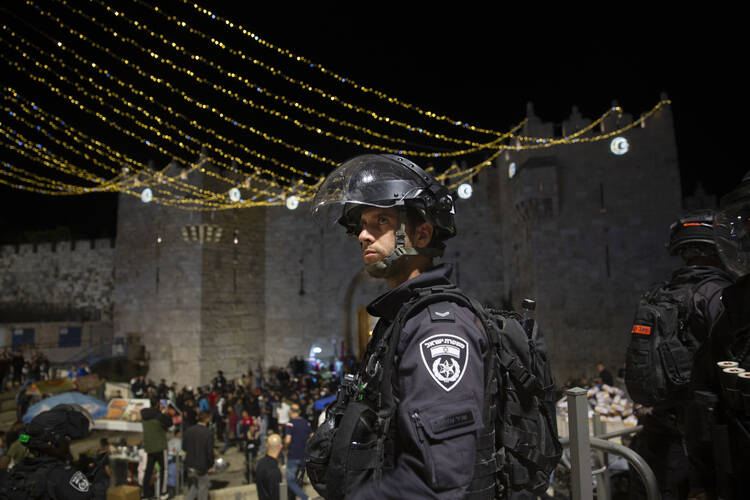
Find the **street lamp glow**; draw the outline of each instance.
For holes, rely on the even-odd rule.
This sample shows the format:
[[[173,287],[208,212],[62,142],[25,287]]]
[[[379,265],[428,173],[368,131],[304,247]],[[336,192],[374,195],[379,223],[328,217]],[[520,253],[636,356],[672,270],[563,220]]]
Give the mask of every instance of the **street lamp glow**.
[[[464,183],[459,186],[458,191],[458,196],[463,199],[468,199],[472,196],[473,192],[473,189],[471,185],[467,183]]]

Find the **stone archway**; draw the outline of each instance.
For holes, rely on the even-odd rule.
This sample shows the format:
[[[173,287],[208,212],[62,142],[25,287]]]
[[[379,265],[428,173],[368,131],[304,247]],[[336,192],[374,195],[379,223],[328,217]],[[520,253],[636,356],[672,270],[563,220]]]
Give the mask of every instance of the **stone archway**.
[[[387,284],[382,280],[378,280],[370,277],[363,268],[350,281],[345,294],[345,298],[343,302],[344,314],[344,340],[346,344],[346,350],[348,354],[359,355],[360,333],[361,328],[367,328],[366,323],[360,310],[373,299],[387,290]]]

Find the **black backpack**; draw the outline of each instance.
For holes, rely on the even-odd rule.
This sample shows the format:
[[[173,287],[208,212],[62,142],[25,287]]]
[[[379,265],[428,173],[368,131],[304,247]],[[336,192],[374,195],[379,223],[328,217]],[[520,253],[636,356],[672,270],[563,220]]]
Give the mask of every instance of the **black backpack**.
[[[717,277],[712,276],[696,282],[683,282],[679,283],[661,282],[655,284],[641,297],[636,311],[626,356],[625,381],[629,397],[638,404],[651,407],[663,405],[689,396],[689,388],[694,357],[701,344],[690,330],[690,318],[694,311],[693,297],[697,288]]]
[[[419,290],[419,296],[403,307],[390,330],[396,334],[382,340],[375,346],[368,346],[368,353],[379,353],[379,357],[370,356],[365,372],[369,372],[376,358],[383,365],[381,385],[385,403],[374,408],[363,398],[360,390],[366,381],[351,379],[340,388],[337,399],[327,411],[325,421],[307,443],[305,463],[308,475],[316,491],[329,500],[343,498],[349,485],[380,478],[393,464],[393,448],[387,434],[394,409],[388,401],[391,384],[390,375],[399,334],[407,320],[430,303],[449,301],[470,308],[481,321],[494,349],[489,352],[490,362],[486,363],[485,415],[494,417],[494,465],[488,474],[495,477],[495,494],[505,498],[541,494],[548,488],[550,476],[561,456],[562,448],[558,437],[554,406],[555,399],[554,382],[542,339],[536,327],[527,332],[521,324],[522,317],[516,313],[485,308],[452,285]],[[475,482],[480,474],[475,467]]]

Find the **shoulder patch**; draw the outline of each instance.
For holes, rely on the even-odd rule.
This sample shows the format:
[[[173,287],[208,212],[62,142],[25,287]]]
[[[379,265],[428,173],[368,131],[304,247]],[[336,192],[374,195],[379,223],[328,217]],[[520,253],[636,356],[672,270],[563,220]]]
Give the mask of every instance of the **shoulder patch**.
[[[469,357],[469,344],[462,338],[449,334],[438,334],[429,337],[420,343],[420,351],[424,365],[430,375],[441,388],[448,392],[457,386],[466,370]]]
[[[430,314],[430,318],[432,322],[455,322],[455,315],[454,310],[452,304],[443,302],[438,304],[431,304],[427,306],[428,310]]]
[[[78,491],[85,493],[89,491],[90,484],[88,480],[82,472],[76,471],[70,479],[69,483],[72,487]]]

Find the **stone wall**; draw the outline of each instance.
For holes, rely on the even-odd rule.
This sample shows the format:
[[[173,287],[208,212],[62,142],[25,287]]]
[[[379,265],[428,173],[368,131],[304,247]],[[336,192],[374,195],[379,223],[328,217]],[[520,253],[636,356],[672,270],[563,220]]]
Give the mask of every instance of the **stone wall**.
[[[504,257],[509,260],[513,298],[527,295],[538,299],[538,323],[544,329],[558,379],[595,375],[596,363],[602,361],[614,370],[623,363],[638,295],[653,281],[667,278],[671,270],[682,263],[667,254],[664,245],[668,238],[668,225],[681,213],[681,191],[671,113],[667,107],[648,120],[645,128],[633,128],[622,134],[630,143],[629,153],[619,156],[611,153],[609,140],[509,155],[498,162],[500,170],[507,170],[511,162],[516,162],[518,172],[512,179],[506,176],[501,179],[501,195],[505,208],[503,222],[511,237],[504,247]],[[625,114],[618,123],[614,117],[602,125],[604,131],[613,130],[633,120]],[[567,122],[567,128],[571,132],[587,124]]]
[[[363,268],[358,242],[346,236],[341,226],[321,226],[310,216],[310,203],[302,203],[294,212],[282,207],[269,207],[266,211],[266,287],[265,291],[266,311],[266,364],[286,366],[292,356],[308,356],[313,346],[321,347],[323,359],[334,352],[341,353],[341,342],[348,342],[356,348],[356,311],[386,289],[385,284],[360,274]]]
[[[107,239],[68,241],[55,243],[8,245],[0,246],[0,322],[26,321],[99,320],[110,320],[112,315],[114,279],[113,271],[115,256],[114,241]]]

